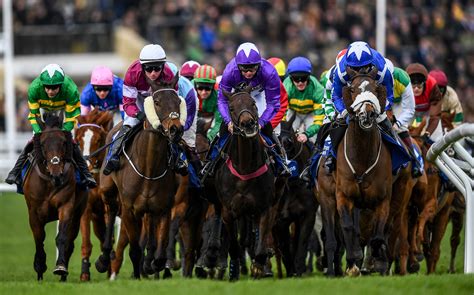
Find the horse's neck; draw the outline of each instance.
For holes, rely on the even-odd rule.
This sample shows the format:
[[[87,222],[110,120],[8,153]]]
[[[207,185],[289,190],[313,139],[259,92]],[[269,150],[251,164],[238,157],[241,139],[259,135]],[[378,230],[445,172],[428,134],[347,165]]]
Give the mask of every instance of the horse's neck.
[[[242,174],[248,174],[253,172],[259,168],[265,163],[264,148],[258,136],[251,138],[245,138],[241,136],[233,136],[230,151],[230,158],[235,168]]]
[[[152,131],[142,130],[136,135],[130,148],[130,156],[135,163],[140,163],[137,161],[142,160],[143,164],[139,165],[145,175],[154,175],[163,171],[164,165],[167,165],[168,152],[167,147],[168,143],[165,137],[161,134]]]
[[[348,127],[344,140],[345,141],[344,146],[345,152],[349,158],[352,164],[364,167],[372,165],[378,155],[382,138],[379,130],[376,124],[372,127],[370,131],[364,130],[359,127],[357,122],[351,122]]]

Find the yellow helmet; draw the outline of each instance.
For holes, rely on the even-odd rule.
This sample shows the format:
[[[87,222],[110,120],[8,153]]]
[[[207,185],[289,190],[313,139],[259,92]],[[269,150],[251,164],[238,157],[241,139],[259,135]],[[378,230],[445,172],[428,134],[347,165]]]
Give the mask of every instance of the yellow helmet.
[[[278,75],[281,77],[285,76],[286,70],[286,66],[285,62],[281,59],[280,58],[272,57],[273,58],[269,58],[268,61],[269,62],[274,66],[277,71]]]

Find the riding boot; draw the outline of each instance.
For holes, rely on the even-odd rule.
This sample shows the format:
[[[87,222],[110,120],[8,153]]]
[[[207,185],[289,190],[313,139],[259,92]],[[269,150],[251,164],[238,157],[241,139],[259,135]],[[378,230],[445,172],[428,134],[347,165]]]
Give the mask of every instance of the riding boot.
[[[379,125],[384,133],[385,133],[391,137],[392,137],[396,142],[397,136],[395,132],[392,127],[392,125],[389,119],[387,118],[384,119],[384,120],[379,123]]]
[[[417,178],[421,176],[423,172],[423,170],[414,150],[414,147],[411,140],[407,132],[406,136],[403,136],[403,133],[401,133],[400,136],[406,147],[409,154],[411,158],[412,165],[412,169],[411,173],[414,178]]]
[[[103,171],[104,175],[108,175],[113,171],[117,171],[120,167],[120,160],[119,156],[121,147],[124,140],[126,136],[125,134],[131,129],[131,127],[127,125],[122,125],[116,137],[117,138],[110,148],[110,157],[107,162],[105,166]]]
[[[183,176],[189,175],[188,174],[188,162],[185,154],[181,147],[177,144],[170,144],[171,155],[169,165],[175,172]]]
[[[6,179],[5,180],[6,183],[10,184],[14,184],[21,185],[21,179],[20,175],[24,164],[28,157],[29,152],[32,150],[33,146],[33,141],[29,141],[19,156],[13,168],[9,173]]]
[[[84,185],[85,185],[89,188],[93,188],[97,187],[97,184],[94,178],[90,172],[87,164],[83,157],[78,144],[74,143],[73,144],[73,155],[74,161],[75,161],[80,173],[84,178]]]

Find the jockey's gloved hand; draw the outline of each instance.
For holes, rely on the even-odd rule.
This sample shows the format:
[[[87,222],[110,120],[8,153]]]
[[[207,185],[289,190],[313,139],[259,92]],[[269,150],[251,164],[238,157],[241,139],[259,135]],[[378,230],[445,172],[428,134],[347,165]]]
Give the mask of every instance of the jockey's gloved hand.
[[[345,109],[344,108],[343,112],[337,115],[337,119],[343,119],[348,115],[348,111]]]
[[[430,138],[430,134],[429,132],[425,132],[421,137],[424,143],[428,145],[431,145],[434,141]]]
[[[137,119],[141,121],[143,121],[146,117],[145,113],[140,111],[139,111],[136,116]]]

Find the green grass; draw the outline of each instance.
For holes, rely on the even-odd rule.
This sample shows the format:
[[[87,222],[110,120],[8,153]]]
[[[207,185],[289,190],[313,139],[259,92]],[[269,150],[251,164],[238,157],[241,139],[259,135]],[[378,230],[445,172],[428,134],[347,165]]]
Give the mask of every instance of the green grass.
[[[170,280],[145,280],[137,281],[129,279],[132,270],[127,254],[118,280],[114,282],[107,281],[105,274],[100,274],[91,267],[92,282],[84,283],[79,282],[80,264],[80,237],[76,241],[76,245],[69,269],[70,273],[67,283],[58,283],[59,278],[51,273],[55,263],[55,251],[54,240],[56,228],[55,222],[48,224],[45,245],[48,269],[44,276],[44,282],[36,282],[36,274],[33,269],[34,242],[28,223],[27,209],[23,196],[9,193],[0,193],[0,294],[115,294],[188,294],[243,294],[256,293],[260,295],[271,294],[340,294],[350,293],[357,294],[474,294],[474,275],[462,275],[464,246],[459,246],[457,261],[458,274],[448,275],[447,271],[449,264],[449,241],[450,227],[443,242],[440,261],[435,275],[429,276],[424,275],[425,269],[424,261],[420,274],[398,277],[384,277],[376,276],[355,278],[327,279],[318,273],[302,279],[266,279],[257,281],[244,277],[236,283],[181,278],[178,271],[174,273],[174,278]],[[95,245],[91,259],[93,263],[98,255],[98,247]],[[92,244],[97,245],[95,238]]]

